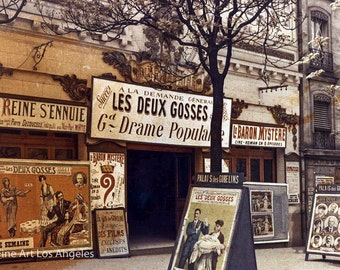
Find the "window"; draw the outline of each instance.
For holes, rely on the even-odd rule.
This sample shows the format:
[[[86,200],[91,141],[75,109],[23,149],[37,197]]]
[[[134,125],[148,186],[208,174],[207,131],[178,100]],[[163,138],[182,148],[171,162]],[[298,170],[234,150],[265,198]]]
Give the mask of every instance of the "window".
[[[331,134],[332,130],[331,99],[329,96],[322,94],[316,94],[313,99],[314,109],[314,122],[313,120],[314,128],[313,140],[314,142],[314,147],[320,149],[334,149],[335,143],[334,138]]]
[[[77,160],[77,134],[59,133],[53,133],[37,131],[28,131],[10,130],[0,129],[0,158],[32,159],[49,160]]]
[[[240,173],[244,173],[246,181],[257,182],[276,182],[275,154],[276,153],[275,149],[269,148],[260,148],[238,147],[232,147],[231,153],[232,153],[231,163],[232,167],[232,171]]]
[[[323,13],[319,11],[313,10],[315,11],[311,11],[311,35],[312,33],[311,39],[315,39],[321,37],[329,37],[328,30],[328,16]],[[324,48],[318,47],[321,45],[319,44],[314,44],[316,49],[327,49],[327,47],[322,47]]]
[[[316,10],[311,10],[310,33],[310,52],[314,53],[318,53],[318,57],[315,58],[311,61],[310,66],[312,68],[319,69],[323,69],[326,71],[333,72],[333,59],[331,51],[331,46],[330,48],[331,43],[329,31],[329,17],[324,13],[320,11]]]
[[[321,94],[316,94],[318,95],[314,95],[314,131],[320,131],[331,132],[331,112],[330,108],[331,98],[325,95]]]

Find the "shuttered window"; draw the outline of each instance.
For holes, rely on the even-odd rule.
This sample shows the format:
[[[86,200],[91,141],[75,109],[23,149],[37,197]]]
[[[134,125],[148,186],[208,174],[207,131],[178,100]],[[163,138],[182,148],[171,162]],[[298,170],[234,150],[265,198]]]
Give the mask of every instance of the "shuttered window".
[[[314,131],[326,131],[330,132],[332,128],[331,115],[331,109],[330,111],[331,105],[331,100],[328,96],[320,94],[321,95],[315,95],[314,98]]]

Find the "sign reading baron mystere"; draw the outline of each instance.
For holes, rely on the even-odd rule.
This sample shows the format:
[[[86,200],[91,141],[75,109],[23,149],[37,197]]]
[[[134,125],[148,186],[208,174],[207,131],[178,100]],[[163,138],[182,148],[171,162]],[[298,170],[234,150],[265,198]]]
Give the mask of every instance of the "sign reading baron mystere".
[[[95,78],[93,78],[92,114],[91,121],[91,137],[96,138],[106,138],[118,140],[164,144],[206,147],[210,145],[210,124],[212,115],[213,103],[212,97],[165,90],[156,90],[154,88]],[[230,122],[231,106],[231,99],[224,99],[224,108],[222,124],[222,147],[229,147]]]
[[[287,132],[285,127],[280,127],[260,126],[240,124],[233,124],[232,127],[231,141],[232,145],[237,145],[261,147],[265,147],[282,148],[286,147],[286,140]]]

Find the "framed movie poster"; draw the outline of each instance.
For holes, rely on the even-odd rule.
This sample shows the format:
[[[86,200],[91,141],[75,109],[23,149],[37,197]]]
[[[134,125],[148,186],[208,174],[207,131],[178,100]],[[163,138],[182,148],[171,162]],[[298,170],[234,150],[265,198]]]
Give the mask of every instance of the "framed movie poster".
[[[1,186],[0,193],[1,204],[0,209],[1,220],[0,225],[0,253],[2,259],[9,259],[38,257],[42,258],[63,257],[81,258],[94,257],[92,249],[92,237],[89,195],[89,162],[70,162],[10,159],[0,159],[0,166]]]
[[[282,242],[288,242],[289,240],[288,195],[288,185],[285,183],[265,183],[245,182],[244,186],[249,188],[250,198],[250,207],[254,241],[255,244],[269,243]]]
[[[98,247],[97,245],[98,255],[100,258],[117,257],[122,257],[129,256],[130,250],[128,242],[128,237],[126,220],[125,211],[123,208],[118,208],[116,209],[96,209],[95,212],[96,231]]]
[[[242,189],[236,189],[200,187],[192,187],[190,192],[189,199],[178,236],[175,248],[169,266],[168,270],[183,269],[188,269],[189,264],[195,264],[198,269],[225,269],[227,262],[235,227],[235,222],[241,199]]]
[[[125,153],[110,153],[94,152],[90,152],[89,156],[91,172],[91,210],[97,209],[108,208],[114,208],[125,207]]]
[[[333,194],[315,193],[313,202],[312,213],[309,231],[306,248],[306,253],[319,253],[325,255],[333,255],[340,256],[340,210],[340,195],[338,192]]]

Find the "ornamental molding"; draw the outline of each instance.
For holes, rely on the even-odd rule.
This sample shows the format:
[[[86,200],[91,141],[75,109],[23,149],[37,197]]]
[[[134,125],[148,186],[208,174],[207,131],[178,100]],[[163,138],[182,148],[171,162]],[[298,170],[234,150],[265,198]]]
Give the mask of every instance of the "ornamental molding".
[[[244,108],[248,108],[248,104],[243,100],[239,100],[237,97],[237,99],[232,101],[231,117],[234,119],[237,119],[241,114]]]
[[[299,122],[299,117],[295,114],[288,114],[286,113],[286,109],[281,107],[281,105],[276,105],[272,107],[267,107],[268,111],[270,111],[272,114],[277,124],[278,123],[279,124],[288,126],[288,129],[292,131],[293,136],[292,141],[293,139],[293,146],[295,151],[297,147],[297,130],[296,126]]]
[[[73,74],[71,75],[65,75],[61,76],[57,75],[52,75],[53,80],[56,81],[60,82],[60,84],[65,92],[69,95],[72,100],[76,101],[80,101],[84,99],[86,100],[84,101],[89,101],[90,99],[90,88],[87,87],[87,80],[83,79],[79,79]]]
[[[108,51],[103,53],[103,61],[117,70],[126,82],[158,88],[170,90],[189,92],[204,94],[211,93],[212,89],[212,84],[209,77],[202,72],[197,72],[192,75],[176,76],[164,70],[161,66],[162,63],[156,60],[151,59],[147,53],[138,53],[128,54],[116,51]],[[179,67],[177,68],[182,69],[184,75],[185,68]]]
[[[0,63],[0,78],[1,80],[1,76],[2,76],[6,74],[9,76],[12,76],[13,74],[13,69],[4,67],[2,63]]]

